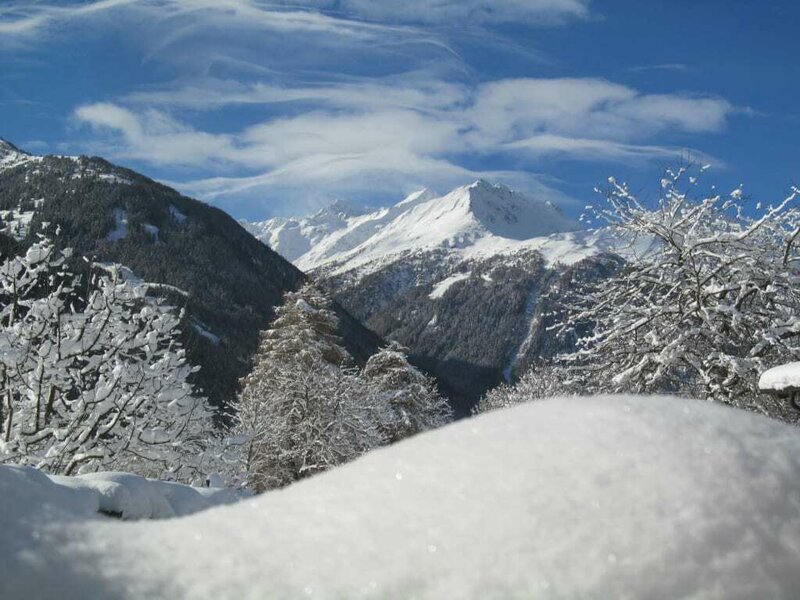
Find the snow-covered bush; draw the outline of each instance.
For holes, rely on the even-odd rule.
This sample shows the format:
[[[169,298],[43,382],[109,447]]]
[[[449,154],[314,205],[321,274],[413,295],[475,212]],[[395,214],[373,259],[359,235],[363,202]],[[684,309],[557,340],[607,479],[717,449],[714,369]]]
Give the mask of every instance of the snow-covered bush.
[[[251,372],[243,381],[243,389],[237,401],[233,440],[240,439],[243,465],[248,487],[258,492],[284,485],[350,460],[367,450],[383,443],[371,398],[356,371],[351,367],[352,359],[336,338],[337,320],[330,308],[330,300],[309,283],[296,292],[286,293],[284,304],[277,309],[277,316],[270,329],[263,332]]]
[[[394,442],[420,432],[441,426],[452,418],[452,412],[446,400],[438,393],[435,382],[408,362],[405,349],[398,342],[392,342],[387,346],[379,351],[368,360],[363,371],[363,378],[372,399],[371,405],[380,409],[379,414],[382,418],[381,429],[388,442]]]
[[[580,338],[577,351],[566,357],[572,377],[578,378],[586,391],[666,392],[693,395],[783,417],[777,404],[760,395],[757,384],[760,372],[771,366],[800,357],[800,256],[797,249],[800,233],[799,190],[795,187],[784,201],[766,208],[745,206],[740,188],[725,196],[715,192],[695,200],[692,193],[699,189],[697,173],[684,168],[667,172],[661,183],[662,193],[655,207],[641,202],[626,185],[611,179],[605,206],[595,211],[595,216],[630,245],[626,264],[614,276],[577,292],[568,304],[570,313],[562,333],[588,328],[591,333]]]
[[[180,316],[169,306],[147,294],[151,286],[134,278],[127,270],[116,265],[91,265],[85,277],[75,274],[69,266],[70,250],[59,251],[50,239],[42,237],[22,255],[8,257],[0,266],[0,461],[31,465],[57,475],[108,470],[128,470],[142,475],[189,481],[202,469],[206,446],[213,436],[212,414],[204,400],[194,396],[186,377],[193,371],[177,338]]]
[[[530,401],[558,396],[566,396],[578,394],[579,390],[573,388],[570,384],[570,374],[564,367],[547,362],[539,362],[529,370],[515,383],[505,383],[492,389],[484,395],[474,409],[472,414],[478,414]]]

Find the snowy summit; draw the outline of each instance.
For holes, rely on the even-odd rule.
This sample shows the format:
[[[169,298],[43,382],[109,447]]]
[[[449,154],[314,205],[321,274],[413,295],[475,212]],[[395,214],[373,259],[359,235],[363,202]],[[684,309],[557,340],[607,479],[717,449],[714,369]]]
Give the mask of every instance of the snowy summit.
[[[14,167],[34,159],[38,159],[41,157],[35,157],[21,150],[9,142],[0,137],[0,171]]]
[[[460,187],[443,196],[424,190],[413,193],[395,205],[365,214],[340,210],[334,207],[305,218],[277,219],[244,225],[257,237],[302,269],[308,271],[322,268],[333,273],[343,273],[354,269],[371,270],[404,254],[440,249],[459,258],[487,256],[530,248],[539,250],[551,261],[573,262],[597,252],[594,239],[581,230],[580,224],[568,218],[550,201],[533,198],[504,186],[479,181]]]

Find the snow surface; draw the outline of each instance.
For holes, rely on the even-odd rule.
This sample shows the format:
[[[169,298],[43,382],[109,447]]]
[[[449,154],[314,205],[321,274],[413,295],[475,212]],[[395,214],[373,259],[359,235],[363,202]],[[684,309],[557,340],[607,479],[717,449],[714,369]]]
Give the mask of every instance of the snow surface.
[[[442,297],[452,285],[460,281],[467,279],[471,276],[471,272],[465,273],[458,273],[448,277],[436,284],[429,295],[429,299],[438,299]]]
[[[177,223],[181,224],[185,222],[187,218],[185,214],[183,213],[176,207],[171,203],[169,206],[169,211],[171,215]]]
[[[11,144],[0,138],[0,171],[8,169],[30,162],[41,162],[42,157],[34,156],[20,150]]]
[[[58,485],[94,494],[97,500],[99,511],[127,520],[148,519],[162,519],[187,515],[219,505],[232,503],[241,499],[241,495],[230,489],[194,487],[170,482],[154,480],[127,473],[101,472],[70,477],[50,476],[51,480]]]
[[[791,388],[800,389],[800,362],[792,362],[787,364],[772,368],[764,372],[759,379],[759,389],[780,392]]]
[[[157,242],[159,238],[160,228],[152,224],[146,223],[142,224],[143,229],[156,240]]]
[[[353,463],[281,490],[179,519],[129,522],[92,518],[84,496],[53,485],[45,476],[20,477],[15,470],[0,472],[0,596],[50,598],[504,598],[799,598],[800,592],[800,438],[795,427],[721,405],[664,397],[596,397],[546,400],[488,413],[371,453]]]
[[[4,210],[0,211],[0,219],[2,219],[3,225],[1,232],[18,240],[23,240],[27,235],[30,229],[30,225],[35,214],[35,211],[24,211],[17,208],[12,210]]]
[[[613,243],[609,235],[582,231],[579,224],[567,218],[549,201],[531,198],[503,186],[479,181],[459,188],[443,196],[438,196],[427,190],[414,193],[396,205],[366,214],[354,214],[328,209],[308,218],[273,219],[259,223],[244,224],[253,234],[306,272],[323,268],[333,275],[357,270],[363,275],[407,253],[443,248],[451,255],[461,259],[479,258],[533,249],[540,251],[547,262],[570,264],[608,249]]]

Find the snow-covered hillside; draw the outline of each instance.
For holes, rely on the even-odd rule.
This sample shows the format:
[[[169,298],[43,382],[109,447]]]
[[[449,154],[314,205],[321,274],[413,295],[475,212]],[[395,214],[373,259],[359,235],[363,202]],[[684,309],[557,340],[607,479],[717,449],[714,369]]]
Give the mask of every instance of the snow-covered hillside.
[[[553,305],[560,288],[573,278],[590,280],[608,269],[600,263],[619,245],[608,231],[587,231],[548,201],[530,197],[500,185],[479,181],[440,196],[423,189],[395,205],[365,214],[336,205],[307,218],[273,220],[249,225],[250,232],[314,276],[346,309],[381,336],[404,344],[446,387],[458,414],[465,415],[487,389],[511,378],[537,360],[571,348],[560,348],[549,333],[545,316],[558,307]]]
[[[42,157],[31,155],[19,149],[12,144],[1,138],[0,139],[0,171],[21,165],[27,162],[36,162],[41,161]]]
[[[796,598],[800,596],[800,440],[794,427],[721,405],[671,398],[635,397],[542,400],[470,419],[369,454],[356,462],[276,492],[179,519],[129,523],[95,518],[35,479],[0,477],[0,596],[50,598],[473,598]]]
[[[348,220],[365,212],[338,200],[310,217],[275,218],[259,222],[239,221],[249,232],[272,248],[278,250],[283,257],[291,261],[296,261],[328,236],[347,227]]]
[[[449,255],[461,258],[484,257],[527,249],[537,249],[551,262],[573,263],[602,249],[603,237],[580,230],[580,225],[568,218],[551,202],[532,198],[501,185],[493,185],[481,180],[439,197],[427,190],[414,193],[396,205],[365,214],[341,209],[336,205],[307,218],[275,219],[246,225],[252,233],[305,271],[324,270],[330,276],[358,269],[361,273],[374,271],[399,256],[444,248]]]

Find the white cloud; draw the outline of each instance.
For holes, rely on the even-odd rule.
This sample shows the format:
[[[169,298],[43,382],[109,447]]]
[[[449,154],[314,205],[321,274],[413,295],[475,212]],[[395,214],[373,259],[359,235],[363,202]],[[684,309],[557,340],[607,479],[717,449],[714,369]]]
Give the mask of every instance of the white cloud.
[[[643,65],[626,68],[626,71],[631,72],[660,71],[692,72],[693,68],[686,64],[682,63],[660,63],[662,64]]]
[[[110,103],[99,103],[79,107],[75,112],[75,116],[78,120],[102,132],[112,131],[120,137],[108,150],[110,154],[125,158],[135,159],[154,164],[172,164],[195,165],[207,164],[212,160],[242,164],[246,164],[233,145],[232,136],[207,133],[195,130],[188,126],[180,123],[163,113],[153,110],[137,113]]]
[[[522,152],[534,157],[551,156],[564,156],[574,159],[605,162],[643,162],[648,160],[659,159],[671,161],[684,154],[689,155],[704,163],[713,163],[720,167],[721,161],[695,149],[642,144],[631,144],[601,139],[577,138],[548,134],[541,134],[507,143],[502,148],[509,153]]]
[[[155,164],[202,167],[213,172],[183,187],[206,198],[264,194],[276,190],[293,197],[312,186],[332,194],[372,190],[376,195],[413,184],[444,187],[480,173],[467,167],[475,157],[501,155],[522,166],[517,176],[532,181],[523,171],[543,157],[599,162],[665,160],[680,157],[682,148],[652,143],[656,136],[668,133],[688,134],[719,130],[735,108],[718,98],[644,94],[632,88],[599,79],[512,79],[472,86],[412,80],[349,81],[341,84],[295,87],[281,87],[258,84],[237,86],[215,81],[204,87],[190,86],[137,94],[127,98],[128,107],[106,103],[83,106],[75,112],[78,120],[108,134],[106,148],[121,157]],[[236,131],[209,134],[171,117],[169,111],[201,108],[201,100],[216,108],[241,104],[263,104],[269,109],[260,121]],[[288,114],[280,112],[285,105],[295,109]]]
[[[149,27],[180,21],[183,36],[191,29],[210,28],[278,31],[286,33],[330,34],[373,39],[391,32],[412,32],[410,28],[397,26],[411,23],[445,25],[467,22],[471,24],[509,22],[536,24],[557,24],[570,17],[584,17],[588,15],[588,0],[420,0],[310,0],[304,4],[289,0],[95,0],[87,2],[35,2],[28,0],[6,0],[0,8],[0,34],[9,37],[17,36],[28,37],[46,33],[49,28],[101,19],[122,17],[145,18]]]
[[[43,32],[47,27],[110,16],[129,15],[148,18],[152,26],[165,22],[182,21],[183,26],[189,28],[212,22],[220,26],[278,30],[289,32],[335,33],[339,35],[363,35],[367,32],[381,30],[374,25],[328,16],[317,11],[292,10],[278,7],[274,3],[251,0],[97,0],[86,3],[58,4],[12,0],[0,10],[0,33],[8,35],[30,35]]]
[[[529,22],[550,23],[573,17],[587,17],[589,0],[402,0],[315,0],[312,5],[325,9],[336,9],[346,13],[363,18],[378,21],[448,24],[468,22]]]
[[[400,77],[367,79],[330,84],[283,86],[258,82],[252,83],[242,83],[236,80],[207,78],[179,87],[133,92],[122,99],[135,105],[181,108],[204,111],[239,105],[265,105],[285,103],[315,103],[350,109],[359,108],[364,109],[389,108],[419,110],[439,110],[457,106],[463,103],[470,91],[465,85],[433,79],[429,75],[419,73]]]
[[[480,90],[471,112],[476,127],[474,137],[506,141],[540,133],[550,133],[579,137],[594,137],[627,140],[645,137],[670,129],[680,132],[716,131],[722,127],[726,119],[734,110],[730,103],[718,98],[643,94],[629,87],[599,79],[586,78],[582,79],[518,79],[489,83]]]

